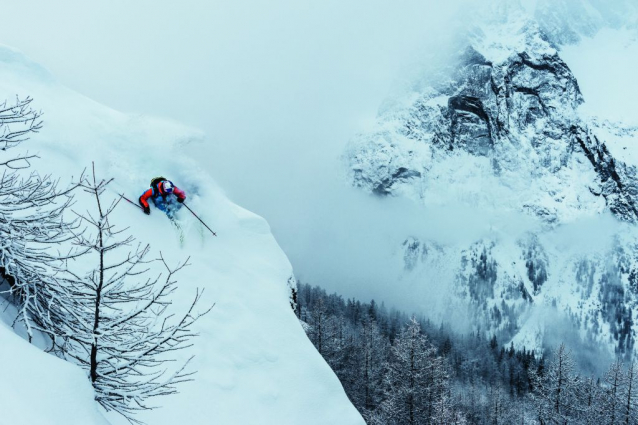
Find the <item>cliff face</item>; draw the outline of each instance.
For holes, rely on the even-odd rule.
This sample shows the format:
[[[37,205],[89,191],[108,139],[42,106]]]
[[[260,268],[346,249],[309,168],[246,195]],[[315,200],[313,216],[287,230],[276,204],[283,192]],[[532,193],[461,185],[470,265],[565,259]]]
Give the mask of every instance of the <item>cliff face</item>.
[[[119,193],[135,200],[149,185],[149,180],[161,172],[187,192],[188,204],[219,236],[214,238],[191,213],[183,209],[175,215],[175,226],[156,208],[148,216],[126,202],[120,202],[109,219],[117,230],[136,239],[132,246],[150,244],[149,260],[163,256],[171,266],[185,261],[189,264],[180,273],[175,290],[170,295],[170,311],[177,317],[188,310],[198,289],[206,291],[194,312],[202,312],[215,303],[215,308],[191,327],[198,336],[186,350],[173,352],[171,364],[176,367],[191,359],[192,382],[183,383],[178,393],[156,398],[150,405],[159,408],[140,411],[135,419],[154,425],[169,424],[364,424],[363,420],[349,400],[336,376],[308,339],[290,305],[292,266],[272,235],[268,223],[262,218],[231,202],[209,174],[184,153],[183,145],[203,141],[201,132],[167,120],[143,116],[131,116],[108,108],[60,84],[46,70],[17,51],[0,46],[0,99],[14,99],[16,95],[33,97],[35,107],[45,112],[46,120],[41,131],[23,144],[25,148],[42,158],[32,162],[32,170],[61,179],[61,186],[76,180],[84,168],[94,164],[98,179],[114,178],[101,197],[104,206],[119,201]],[[72,364],[58,359],[19,339],[10,328],[16,314],[5,314],[6,304],[0,296],[0,360],[12,370],[0,370],[0,388],[5,396],[0,404],[0,424],[105,424],[84,371]],[[78,191],[68,220],[75,218],[74,212],[90,214],[96,209],[91,195]],[[111,424],[130,424],[122,417],[112,410],[104,415]],[[87,271],[94,267],[93,260],[77,260]],[[158,269],[151,261],[148,266],[154,275]],[[47,338],[43,338],[42,348],[51,348]],[[117,264],[117,253],[106,261]],[[61,245],[59,252],[69,252],[68,247]]]
[[[535,191],[515,189],[516,204],[510,199],[506,200],[508,208],[529,211],[550,223],[564,221],[581,214],[609,210],[624,220],[634,221],[637,217],[635,202],[636,186],[636,168],[612,156],[605,144],[595,133],[595,126],[580,118],[577,110],[583,99],[576,79],[549,40],[533,22],[523,20],[507,23],[491,34],[480,31],[473,36],[465,50],[455,59],[456,65],[444,81],[435,82],[399,111],[391,109],[379,118],[382,126],[377,132],[360,136],[349,155],[354,184],[378,194],[390,194],[402,191],[401,186],[431,186],[436,178],[446,177],[456,183],[454,176],[444,176],[458,170],[441,170],[440,164],[459,160],[466,157],[484,178],[497,180],[504,189],[531,184],[544,186]],[[501,37],[510,39],[506,45],[498,42]],[[420,198],[428,198],[426,189],[419,193]],[[479,186],[476,196],[485,192]]]
[[[552,15],[540,26],[535,19],[519,11],[509,12],[469,31],[448,65],[428,74],[416,88],[395,99],[379,114],[377,128],[352,140],[346,155],[352,184],[380,196],[407,196],[427,207],[455,205],[497,216],[506,212],[528,217],[537,224],[530,230],[516,235],[493,232],[467,246],[442,246],[431,241],[408,238],[403,248],[407,273],[422,273],[425,277],[445,262],[454,269],[450,303],[468,305],[476,327],[528,346],[541,347],[545,326],[533,307],[542,306],[558,310],[585,340],[600,343],[610,351],[631,352],[635,335],[637,250],[632,240],[619,232],[610,242],[585,252],[558,240],[563,227],[585,220],[595,220],[610,213],[615,224],[631,233],[638,218],[637,180],[634,147],[638,134],[637,129],[582,115],[578,107],[585,102],[575,76],[559,54],[560,43],[578,41],[565,35],[571,31],[581,37],[608,23],[617,12],[604,17],[587,1],[588,14],[578,21],[563,25],[563,17],[574,5],[561,2],[554,10],[539,1],[533,14],[540,16]]]

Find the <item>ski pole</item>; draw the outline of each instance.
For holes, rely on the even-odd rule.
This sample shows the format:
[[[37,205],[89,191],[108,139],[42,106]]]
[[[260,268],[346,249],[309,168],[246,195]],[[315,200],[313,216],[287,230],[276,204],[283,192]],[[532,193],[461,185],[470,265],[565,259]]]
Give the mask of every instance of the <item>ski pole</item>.
[[[121,198],[122,198],[131,204],[137,207],[138,208],[143,210],[143,208],[139,205],[135,203],[126,197],[122,194],[120,194]]]
[[[215,236],[217,236],[217,234],[202,220],[198,217],[196,213],[189,208],[185,203],[182,203],[182,205],[184,205],[199,221]]]

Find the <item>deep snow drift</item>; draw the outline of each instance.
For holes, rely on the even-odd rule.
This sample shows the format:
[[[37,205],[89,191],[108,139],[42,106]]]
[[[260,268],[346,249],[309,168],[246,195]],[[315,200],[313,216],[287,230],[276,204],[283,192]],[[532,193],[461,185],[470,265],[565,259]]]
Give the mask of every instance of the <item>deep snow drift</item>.
[[[93,400],[93,390],[83,371],[66,361],[44,353],[17,335],[5,322],[11,323],[17,312],[3,300],[0,303],[0,361],[2,367],[0,371],[0,391],[2,398],[0,405],[0,423],[16,425],[51,424],[88,425],[88,424],[107,425],[108,423],[100,413],[97,405]]]
[[[289,304],[289,280],[293,275],[290,263],[275,241],[265,220],[231,203],[207,173],[181,153],[183,145],[203,143],[202,133],[165,120],[124,115],[94,102],[58,84],[47,71],[12,49],[1,47],[0,52],[0,99],[33,96],[35,108],[44,111],[44,129],[22,147],[41,156],[32,166],[40,172],[60,177],[64,183],[76,177],[94,161],[98,177],[113,178],[112,191],[105,194],[107,202],[121,192],[135,200],[154,176],[165,175],[188,193],[188,204],[220,235],[215,239],[185,210],[179,211],[178,218],[184,230],[185,241],[182,245],[165,215],[153,210],[150,218],[123,201],[112,216],[122,228],[126,227],[139,241],[151,244],[153,258],[160,252],[174,264],[189,257],[191,265],[176,275],[179,282],[172,309],[176,314],[186,309],[199,287],[206,290],[198,310],[204,310],[216,302],[215,308],[194,326],[201,335],[194,340],[194,346],[177,354],[182,361],[195,354],[190,370],[198,370],[194,381],[181,385],[180,394],[153,400],[161,409],[140,413],[137,418],[151,424],[362,424],[362,419],[349,402],[338,380],[307,339]],[[64,394],[68,404],[50,423],[73,423],[64,415],[73,412],[79,424],[104,423],[94,405],[87,380],[82,382],[80,370],[16,339],[3,324],[0,328],[0,340],[11,340],[11,350],[2,349],[3,369],[14,367],[11,375],[0,371],[1,392],[13,396],[0,402],[0,418],[5,419],[4,412],[37,414],[24,423],[45,423],[36,416]],[[19,368],[9,362],[31,362],[43,365],[58,364],[63,373],[44,379],[40,373],[21,376],[22,385],[16,387],[4,377],[14,377]],[[87,195],[78,194],[74,210],[82,211],[94,207]],[[105,417],[113,424],[127,422],[116,414],[106,412]],[[65,388],[74,388],[74,394],[63,393]],[[38,387],[49,388],[42,392],[35,392]],[[42,394],[40,401],[34,394]]]

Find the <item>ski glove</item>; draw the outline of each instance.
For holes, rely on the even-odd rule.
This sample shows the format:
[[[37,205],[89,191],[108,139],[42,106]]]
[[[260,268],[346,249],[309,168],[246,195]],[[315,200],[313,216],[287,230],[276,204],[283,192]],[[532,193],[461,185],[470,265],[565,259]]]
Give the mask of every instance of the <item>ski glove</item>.
[[[146,215],[150,215],[150,207],[144,207],[143,210]]]
[[[183,203],[185,199],[179,198],[177,198],[177,200],[179,203]]]

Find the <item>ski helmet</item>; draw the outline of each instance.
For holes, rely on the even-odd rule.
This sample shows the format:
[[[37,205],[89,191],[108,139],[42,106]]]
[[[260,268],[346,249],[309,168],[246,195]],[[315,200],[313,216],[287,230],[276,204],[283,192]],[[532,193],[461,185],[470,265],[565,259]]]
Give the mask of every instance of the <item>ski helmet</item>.
[[[163,191],[168,194],[172,193],[174,188],[172,183],[169,181],[166,181],[162,182]]]

